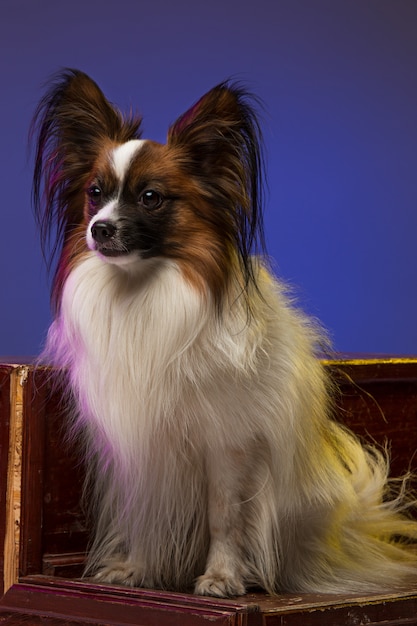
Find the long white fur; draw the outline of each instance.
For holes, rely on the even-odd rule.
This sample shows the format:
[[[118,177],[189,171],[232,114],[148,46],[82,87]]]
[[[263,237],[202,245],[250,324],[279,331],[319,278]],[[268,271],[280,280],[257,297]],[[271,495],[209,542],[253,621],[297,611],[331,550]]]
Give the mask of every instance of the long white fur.
[[[104,262],[92,251],[81,259],[66,281],[60,313],[49,331],[46,353],[58,366],[67,368],[79,408],[75,426],[86,432],[92,489],[98,512],[97,532],[90,556],[89,569],[100,581],[186,590],[194,585],[197,593],[222,596],[243,594],[248,585],[257,584],[273,593],[284,589],[295,591],[359,591],[392,587],[417,572],[415,554],[385,541],[395,532],[416,537],[415,524],[400,516],[401,499],[383,503],[388,471],[381,453],[364,450],[355,437],[331,421],[326,412],[326,379],[315,353],[322,336],[311,321],[294,308],[283,287],[260,264],[257,271],[257,288],[250,291],[250,316],[238,285],[231,280],[229,296],[219,317],[213,303],[187,283],[176,263],[161,259],[137,260],[124,267]]]

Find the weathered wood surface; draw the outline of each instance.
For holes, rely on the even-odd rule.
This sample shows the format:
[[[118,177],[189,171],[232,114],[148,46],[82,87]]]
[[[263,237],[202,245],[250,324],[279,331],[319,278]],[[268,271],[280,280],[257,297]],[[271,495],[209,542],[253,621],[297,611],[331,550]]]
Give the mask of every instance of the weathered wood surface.
[[[75,451],[65,440],[66,411],[59,388],[52,391],[47,370],[10,362],[0,364],[0,544],[5,550],[0,562],[0,594],[6,592],[0,603],[0,624],[43,624],[47,626],[71,624],[197,624],[211,622],[222,624],[320,625],[356,624],[417,625],[417,584],[399,593],[366,596],[288,595],[273,597],[259,593],[232,600],[222,600],[154,591],[95,585],[78,580],[88,539],[88,532],[80,505],[82,470]],[[417,358],[366,357],[343,357],[324,363],[339,386],[335,401],[337,418],[366,439],[382,445],[387,441],[391,449],[393,475],[402,475],[410,469],[417,472]]]

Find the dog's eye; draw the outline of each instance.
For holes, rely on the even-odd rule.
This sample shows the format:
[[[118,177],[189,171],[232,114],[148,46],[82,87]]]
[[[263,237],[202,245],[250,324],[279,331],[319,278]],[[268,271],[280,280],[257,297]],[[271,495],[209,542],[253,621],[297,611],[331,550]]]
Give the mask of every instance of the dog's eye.
[[[158,208],[163,202],[163,197],[157,192],[153,190],[149,189],[144,191],[141,195],[139,199],[139,203],[145,208],[150,210]]]
[[[88,188],[87,193],[90,203],[95,206],[100,202],[102,194],[100,187],[97,186],[97,185],[93,185]]]

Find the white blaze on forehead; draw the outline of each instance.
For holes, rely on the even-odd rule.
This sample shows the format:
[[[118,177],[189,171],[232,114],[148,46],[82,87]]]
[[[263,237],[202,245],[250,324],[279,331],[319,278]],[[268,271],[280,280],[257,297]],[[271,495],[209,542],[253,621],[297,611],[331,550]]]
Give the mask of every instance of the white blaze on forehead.
[[[118,179],[123,182],[125,176],[129,166],[134,156],[143,146],[146,142],[146,140],[133,139],[117,147],[113,150],[111,159],[114,171]]]

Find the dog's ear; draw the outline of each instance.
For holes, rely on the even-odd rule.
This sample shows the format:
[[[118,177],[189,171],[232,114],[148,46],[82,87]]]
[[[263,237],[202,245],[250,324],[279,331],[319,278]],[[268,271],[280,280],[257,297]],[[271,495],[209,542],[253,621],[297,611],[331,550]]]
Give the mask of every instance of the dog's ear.
[[[182,157],[186,159],[188,171],[192,172],[197,178],[209,177],[217,185],[223,184],[227,193],[227,188],[232,195],[228,197],[228,203],[237,203],[245,210],[249,211],[249,205],[257,204],[261,185],[262,167],[262,137],[254,104],[255,99],[237,84],[224,81],[212,89],[180,117],[168,130],[168,145],[181,147]]]
[[[85,187],[93,166],[104,144],[111,142],[122,143],[140,136],[140,118],[133,116],[125,118],[109,103],[95,82],[82,72],[68,68],[56,76],[39,104],[32,123],[30,137],[34,141],[36,150],[33,183],[33,196],[35,212],[41,231],[42,244],[45,252],[53,237],[51,260],[62,245],[67,240],[75,226],[81,223],[83,214]]]
[[[62,168],[76,167],[85,170],[90,169],[101,143],[107,139],[121,143],[139,136],[140,118],[136,117],[125,118],[110,104],[94,81],[85,74],[77,70],[67,69],[57,75],[38,107],[32,125],[32,133],[38,132],[36,164],[43,166],[50,162],[49,156],[54,156],[55,165],[58,158]]]
[[[257,125],[252,110],[248,105],[245,98],[246,94],[237,86],[226,82],[218,85],[204,95],[201,99],[182,115],[178,119],[170,128],[168,132],[168,143],[172,145],[181,145],[189,152],[197,166],[204,169],[212,167],[219,162],[219,156],[238,156],[239,152],[245,149],[245,140],[254,140],[252,131]]]
[[[228,122],[229,125],[233,125],[239,122],[241,117],[241,113],[239,105],[239,101],[242,91],[234,85],[226,82],[219,84],[204,95],[197,102],[178,118],[176,122],[172,125],[169,131],[169,138],[173,140],[182,138],[182,134],[188,132],[198,124],[201,132],[203,123],[207,129],[209,129],[213,123],[219,122],[223,123]]]
[[[251,251],[259,245],[264,250],[262,219],[263,162],[262,151],[262,138],[257,113],[259,102],[236,83],[223,82],[212,89],[180,117],[170,128],[168,134],[168,146],[180,148],[181,159],[189,172],[197,179],[204,189],[205,197],[210,197],[212,206],[218,207],[227,218],[234,232],[234,238],[244,265],[248,263],[248,258]]]

